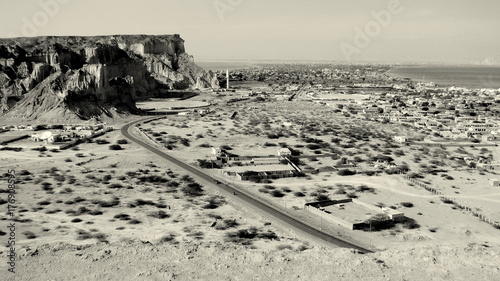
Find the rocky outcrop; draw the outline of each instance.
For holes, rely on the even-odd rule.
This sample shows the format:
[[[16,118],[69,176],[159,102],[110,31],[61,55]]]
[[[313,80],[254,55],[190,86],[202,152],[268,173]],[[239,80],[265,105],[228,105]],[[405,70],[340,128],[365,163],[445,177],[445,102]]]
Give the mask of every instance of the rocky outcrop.
[[[4,112],[6,117],[34,119],[54,118],[57,114],[64,116],[73,114],[82,119],[99,118],[106,116],[112,117],[119,113],[134,113],[138,111],[135,105],[136,100],[159,95],[164,96],[171,90],[202,88],[219,88],[215,73],[205,71],[194,63],[193,57],[185,53],[184,40],[178,35],[149,36],[145,35],[120,35],[115,36],[81,37],[47,37],[0,39],[0,112]]]

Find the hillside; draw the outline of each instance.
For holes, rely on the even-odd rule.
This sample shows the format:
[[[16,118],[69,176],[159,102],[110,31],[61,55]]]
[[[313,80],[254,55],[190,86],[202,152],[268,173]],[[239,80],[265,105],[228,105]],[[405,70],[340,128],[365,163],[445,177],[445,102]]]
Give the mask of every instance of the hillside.
[[[211,72],[206,72],[194,63],[194,58],[185,52],[184,41],[179,35],[150,36],[146,35],[118,35],[114,36],[80,37],[45,37],[0,39],[0,112],[6,113],[5,117],[42,121],[47,120],[87,119],[113,117],[121,113],[138,113],[135,101],[160,95],[164,96],[173,89],[218,88],[217,77]]]

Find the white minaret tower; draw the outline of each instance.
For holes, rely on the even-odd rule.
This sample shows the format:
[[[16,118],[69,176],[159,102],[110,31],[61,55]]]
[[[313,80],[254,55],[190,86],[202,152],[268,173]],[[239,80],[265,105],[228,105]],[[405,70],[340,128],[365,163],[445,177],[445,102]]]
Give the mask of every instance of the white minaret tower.
[[[227,79],[226,83],[227,81],[226,85],[226,89],[229,90],[229,70],[226,70],[226,81]]]

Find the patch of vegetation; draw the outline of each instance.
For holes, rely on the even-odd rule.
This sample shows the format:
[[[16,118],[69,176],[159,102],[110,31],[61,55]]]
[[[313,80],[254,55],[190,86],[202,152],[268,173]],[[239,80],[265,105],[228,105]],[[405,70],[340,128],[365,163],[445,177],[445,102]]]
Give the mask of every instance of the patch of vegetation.
[[[30,231],[24,231],[23,233],[26,237],[28,239],[33,239],[37,238],[36,234]]]
[[[215,226],[216,229],[219,230],[225,230],[229,228],[233,228],[239,226],[239,223],[235,220],[237,219],[225,219],[225,220],[221,222],[217,222],[217,223]]]
[[[262,232],[255,227],[251,227],[247,229],[241,229],[234,232],[227,232],[225,241],[229,242],[236,243],[244,245],[251,245],[253,239],[257,239],[259,238],[264,239],[275,240],[279,240],[278,236],[272,231]]]
[[[414,207],[414,204],[410,202],[401,202],[401,205],[407,208],[411,208]]]
[[[285,195],[282,191],[278,190],[274,190],[269,193],[274,197],[279,197],[277,198],[284,197]]]
[[[349,176],[356,175],[356,171],[347,169],[341,169],[343,170],[339,170],[337,174],[341,176]]]
[[[305,197],[306,196],[303,192],[297,191],[299,192],[295,192],[294,195],[294,196],[299,197]]]
[[[221,196],[212,196],[207,200],[207,204],[202,207],[205,209],[215,209],[225,204],[226,203],[225,199]]]
[[[196,197],[203,196],[204,192],[201,185],[197,183],[193,182],[186,185],[186,186],[181,189],[184,194],[191,197]]]
[[[100,145],[107,144],[111,143],[110,142],[104,139],[96,139],[95,142],[96,143]]]
[[[162,210],[160,210],[158,211],[152,212],[147,215],[150,217],[152,217],[158,219],[163,219],[168,218],[171,216]]]
[[[110,145],[109,148],[111,150],[123,150],[123,149],[120,145],[116,144],[114,145]]]

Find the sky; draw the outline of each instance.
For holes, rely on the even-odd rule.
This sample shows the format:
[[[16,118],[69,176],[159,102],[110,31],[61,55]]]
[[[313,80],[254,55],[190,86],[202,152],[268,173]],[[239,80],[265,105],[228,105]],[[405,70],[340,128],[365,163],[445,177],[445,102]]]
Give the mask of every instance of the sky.
[[[0,0],[0,7],[3,12],[0,18],[0,37],[23,37],[53,35],[80,35],[84,36],[126,34],[180,34],[185,41],[186,51],[198,61],[255,60],[382,62],[415,62],[468,63],[500,55],[500,15],[500,1],[494,0],[280,0],[56,0]]]

